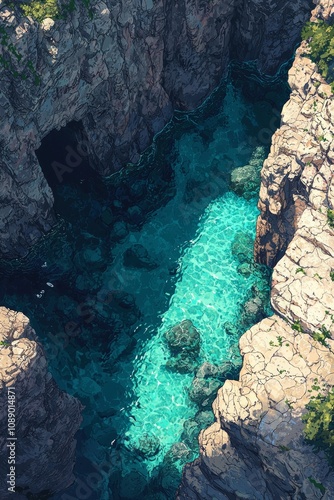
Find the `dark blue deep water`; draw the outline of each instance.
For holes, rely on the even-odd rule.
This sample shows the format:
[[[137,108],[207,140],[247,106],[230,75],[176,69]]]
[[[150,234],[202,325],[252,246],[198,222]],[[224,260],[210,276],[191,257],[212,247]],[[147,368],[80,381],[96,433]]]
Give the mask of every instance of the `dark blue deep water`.
[[[260,168],[269,150],[271,135],[279,125],[280,111],[289,94],[284,71],[278,78],[262,79],[249,68],[235,67],[228,78],[199,109],[190,113],[175,113],[175,117],[157,137],[138,165],[131,165],[106,180],[99,179],[89,167],[85,155],[76,168],[58,180],[51,162],[64,162],[67,146],[76,148],[74,131],[78,124],[48,135],[37,154],[54,193],[58,226],[38,244],[24,260],[1,264],[1,291],[4,305],[24,312],[30,319],[47,354],[51,372],[61,388],[79,398],[85,406],[83,423],[77,437],[76,483],[67,490],[51,497],[55,499],[144,499],[165,500],[174,498],[184,464],[198,456],[197,433],[213,421],[211,406],[216,391],[228,377],[237,377],[241,361],[237,345],[240,335],[265,315],[271,314],[268,298],[270,272],[252,263],[252,245],[255,234],[257,191],[243,198],[229,189],[232,169],[252,163]],[[165,332],[183,320],[191,320],[199,335],[185,358],[166,342]],[[245,304],[255,298],[257,307],[245,309]]]

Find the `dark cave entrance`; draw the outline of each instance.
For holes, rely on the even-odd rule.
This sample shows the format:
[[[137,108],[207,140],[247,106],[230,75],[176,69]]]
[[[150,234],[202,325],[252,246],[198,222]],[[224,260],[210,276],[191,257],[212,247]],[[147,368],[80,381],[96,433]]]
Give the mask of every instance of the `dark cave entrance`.
[[[76,182],[82,180],[89,170],[92,171],[89,164],[87,142],[84,138],[82,122],[72,121],[59,130],[53,130],[42,139],[42,143],[36,154],[47,181],[53,191],[56,191],[59,184],[64,183]]]
[[[88,203],[91,198],[96,197],[101,201],[107,198],[107,189],[105,184],[99,174],[94,170],[94,166],[88,152],[88,144],[81,121],[71,121],[64,127],[59,130],[53,130],[42,139],[41,147],[36,150],[36,155],[40,164],[45,177],[54,194],[54,208],[57,215],[68,220],[74,218],[69,213],[75,213],[74,206],[83,194]]]

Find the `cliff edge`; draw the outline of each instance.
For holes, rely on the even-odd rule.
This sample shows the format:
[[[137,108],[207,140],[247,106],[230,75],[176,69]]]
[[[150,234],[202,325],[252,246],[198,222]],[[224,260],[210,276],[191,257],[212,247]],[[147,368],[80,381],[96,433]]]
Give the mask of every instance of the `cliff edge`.
[[[28,495],[56,492],[65,488],[74,481],[73,472],[76,442],[74,436],[80,426],[82,406],[78,400],[60,390],[51,375],[47,370],[47,363],[41,346],[38,342],[34,331],[24,315],[0,306],[0,354],[1,358],[0,377],[0,426],[1,430],[0,443],[0,456],[1,472],[0,495],[3,500],[13,498],[13,490],[16,499],[26,499]]]
[[[153,138],[171,118],[174,109],[189,110],[199,105],[218,84],[225,73],[231,58],[243,61],[256,60],[259,70],[273,74],[290,55],[299,38],[301,26],[309,16],[310,0],[271,0],[211,0],[207,3],[196,0],[153,0],[133,1],[91,0],[87,9],[87,2],[73,1],[71,11],[61,18],[37,20],[22,15],[21,1],[11,3],[0,0],[0,243],[0,256],[10,258],[25,255],[32,244],[55,224],[53,209],[53,195],[36,156],[36,151],[47,134],[66,126],[73,126],[79,142],[77,151],[69,150],[66,163],[54,166],[58,178],[74,168],[83,154],[88,154],[91,165],[102,175],[111,175],[129,162],[137,162],[142,152],[150,145]]]

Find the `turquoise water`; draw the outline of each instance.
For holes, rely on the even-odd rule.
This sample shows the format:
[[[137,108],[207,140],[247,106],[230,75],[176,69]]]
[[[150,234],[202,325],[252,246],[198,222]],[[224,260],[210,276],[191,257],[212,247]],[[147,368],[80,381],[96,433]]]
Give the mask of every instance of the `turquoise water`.
[[[237,272],[237,263],[231,252],[231,242],[238,230],[249,231],[253,234],[257,212],[254,202],[247,202],[230,193],[226,193],[208,206],[201,217],[196,234],[179,258],[180,274],[168,310],[161,316],[162,323],[153,337],[140,346],[140,351],[135,362],[131,364],[132,371],[130,377],[141,408],[132,405],[131,412],[136,422],[131,424],[126,434],[132,442],[140,439],[143,432],[149,434],[153,432],[161,444],[161,451],[156,457],[157,461],[162,460],[164,455],[173,444],[180,439],[184,421],[192,416],[196,411],[195,405],[191,405],[187,392],[194,375],[189,375],[170,373],[165,367],[169,353],[164,341],[164,332],[173,325],[185,319],[191,319],[201,334],[201,348],[200,363],[205,361],[218,364],[236,358],[233,348],[236,339],[232,339],[224,332],[224,322],[237,319],[240,305],[246,298],[247,292],[256,277],[244,278]],[[129,366],[125,365],[121,369],[128,374]],[[153,468],[155,464],[149,461],[148,468]]]
[[[76,475],[89,490],[85,498],[108,499],[134,498],[162,500],[174,497],[183,464],[198,455],[197,433],[214,419],[210,407],[215,393],[226,377],[221,373],[206,380],[213,384],[207,398],[191,399],[189,394],[194,378],[194,371],[180,374],[165,367],[172,357],[164,336],[168,329],[186,319],[191,320],[200,335],[200,351],[194,362],[197,370],[205,361],[220,369],[225,362],[230,362],[230,373],[235,376],[241,361],[237,346],[239,336],[247,327],[242,315],[243,304],[250,299],[253,284],[267,292],[269,276],[262,268],[253,268],[250,275],[240,274],[240,262],[232,252],[233,243],[240,232],[254,237],[257,211],[255,198],[247,200],[229,190],[229,176],[233,168],[246,165],[255,153],[260,163],[268,153],[268,132],[274,133],[273,120],[287,97],[287,89],[277,82],[265,83],[237,74],[233,81],[222,85],[200,109],[190,114],[177,113],[175,119],[159,136],[138,167],[133,167],[108,181],[92,183],[83,171],[60,184],[53,184],[57,211],[62,221],[52,235],[47,236],[25,261],[7,266],[1,287],[4,305],[21,310],[29,316],[48,355],[50,368],[60,387],[79,398],[85,404],[83,425],[78,435]],[[137,267],[126,264],[126,251],[134,245],[143,245],[152,266]],[[87,475],[99,469],[99,482],[93,486],[87,483]],[[67,322],[75,322],[78,334],[65,335]],[[65,492],[72,498],[80,498],[76,483]],[[234,326],[234,333],[227,331],[226,322]],[[62,499],[62,492],[51,498]],[[267,301],[263,309],[270,314]],[[189,428],[195,429],[190,437]]]

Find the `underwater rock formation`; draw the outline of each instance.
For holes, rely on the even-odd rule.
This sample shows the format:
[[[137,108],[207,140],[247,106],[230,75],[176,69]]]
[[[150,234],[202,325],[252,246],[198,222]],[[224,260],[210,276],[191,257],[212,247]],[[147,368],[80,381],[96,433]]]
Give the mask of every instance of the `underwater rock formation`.
[[[200,334],[193,324],[190,320],[183,320],[183,321],[169,329],[165,334],[165,339],[170,350],[171,354],[171,358],[167,361],[166,366],[168,369],[182,373],[190,373],[194,371],[197,365],[197,361],[200,351]]]
[[[0,96],[1,113],[0,138],[1,151],[0,170],[0,255],[9,258],[25,255],[32,244],[54,224],[53,197],[35,154],[46,134],[72,123],[79,141],[77,151],[67,145],[65,164],[55,163],[51,173],[58,182],[80,165],[87,152],[93,167],[103,175],[113,174],[127,162],[136,162],[141,152],[150,145],[153,137],[170,119],[174,108],[189,110],[199,105],[224,76],[230,59],[257,60],[258,68],[263,72],[274,73],[291,52],[293,45],[297,42],[302,24],[308,18],[309,0],[273,0],[270,4],[265,0],[213,0],[204,4],[195,0],[165,0],[136,2],[125,0],[119,2],[90,0],[91,18],[84,2],[75,2],[75,9],[63,19],[37,21],[23,16],[19,1],[6,5],[0,1],[0,27],[5,43],[0,46],[1,54],[6,62],[0,74],[1,91]]]
[[[82,420],[81,413],[82,406],[78,400],[61,391],[48,371],[45,355],[26,316],[0,306],[0,353],[1,357],[0,378],[0,426],[2,430],[0,438],[0,459],[2,475],[0,486],[0,495],[3,500],[13,498],[13,493],[9,491],[6,482],[6,474],[9,473],[7,439],[14,436],[8,432],[7,412],[9,388],[15,388],[14,410],[15,418],[15,484],[15,498],[26,499],[28,495],[55,492],[61,490],[72,483],[74,479],[73,472],[76,442],[74,438]]]
[[[252,327],[242,336],[239,343],[243,361],[239,381],[226,381],[213,404],[216,422],[199,435],[200,458],[185,467],[177,499],[214,499],[249,498],[261,500],[330,498],[334,497],[334,474],[323,452],[317,453],[304,439],[302,417],[311,398],[327,394],[329,389],[334,386],[334,283],[332,278],[334,265],[334,228],[326,209],[334,207],[332,166],[334,101],[330,88],[318,73],[315,64],[306,57],[307,43],[303,42],[297,53],[288,79],[293,93],[283,109],[281,127],[274,135],[270,154],[263,167],[259,206],[261,213],[258,220],[255,254],[258,261],[274,266],[271,301],[276,314]],[[318,0],[312,19],[330,17],[334,10],[329,0]]]
[[[248,165],[236,168],[232,170],[230,184],[230,189],[239,195],[247,199],[257,197],[260,185],[260,174],[265,156],[265,152],[263,147],[257,147],[250,160]]]

